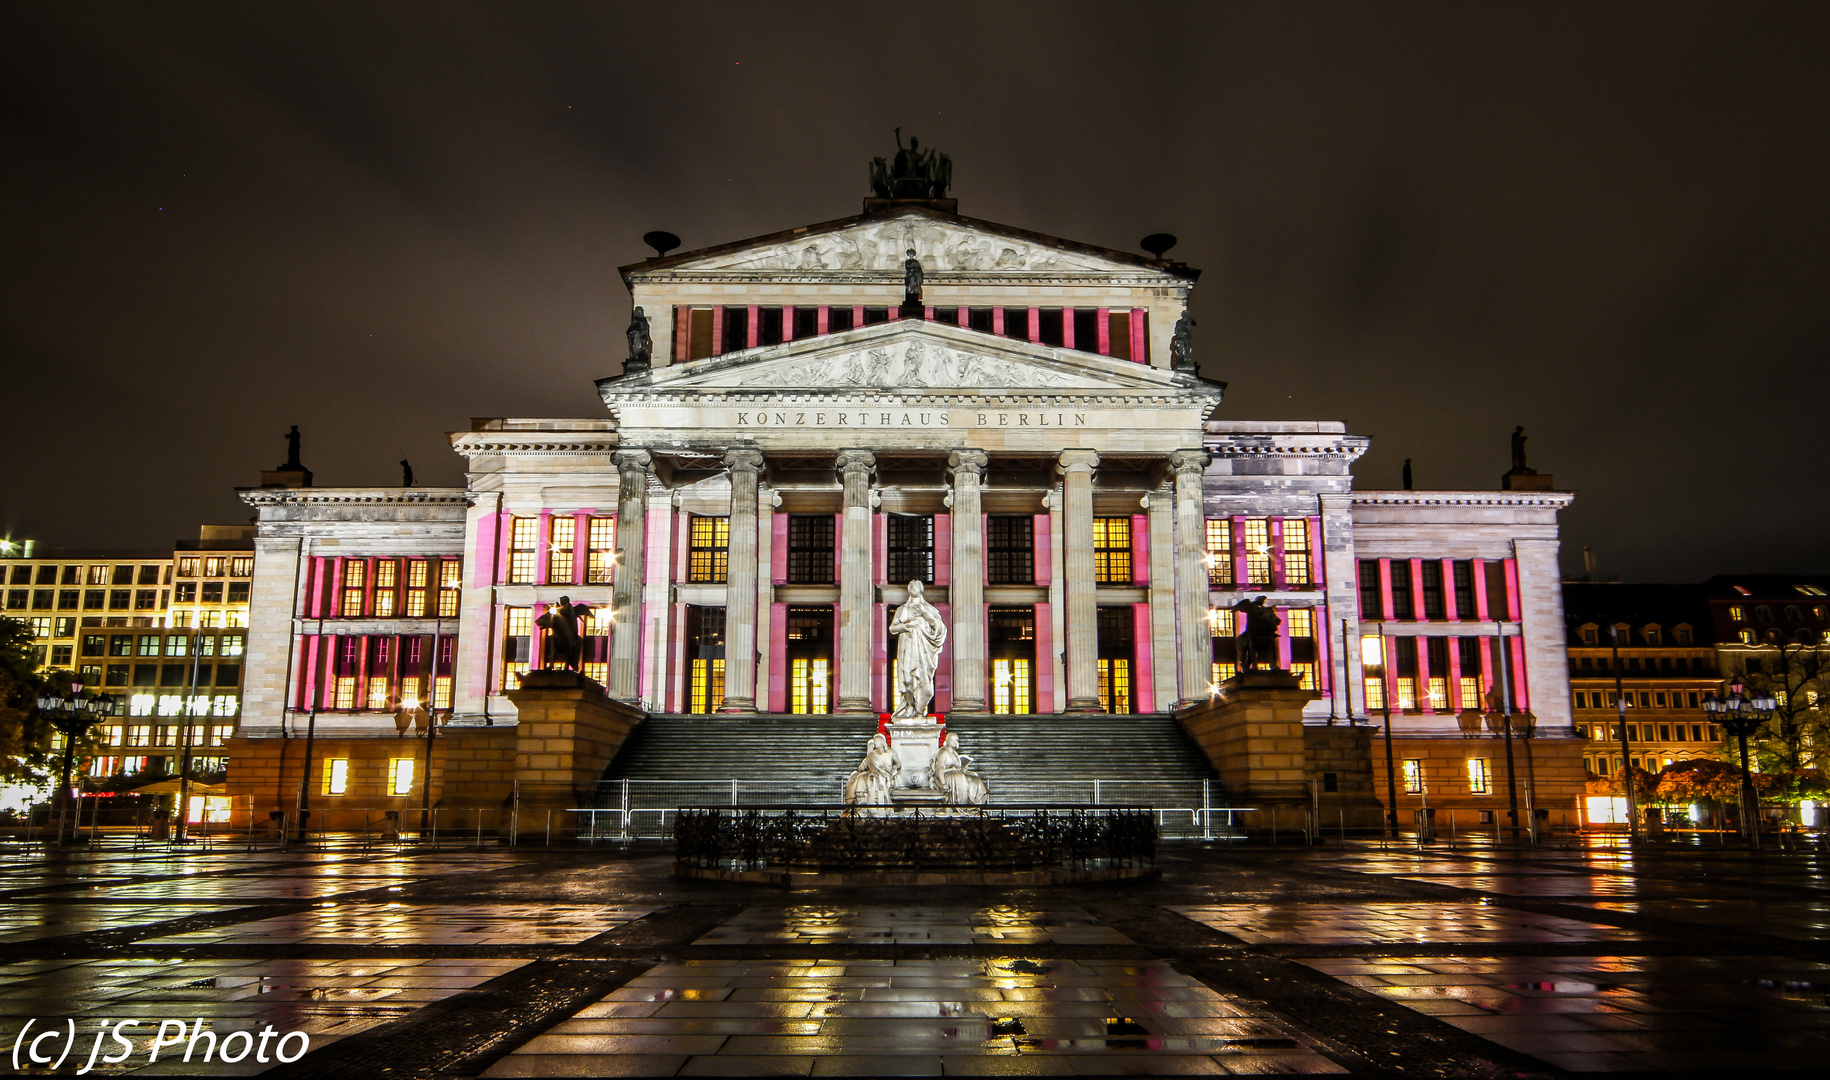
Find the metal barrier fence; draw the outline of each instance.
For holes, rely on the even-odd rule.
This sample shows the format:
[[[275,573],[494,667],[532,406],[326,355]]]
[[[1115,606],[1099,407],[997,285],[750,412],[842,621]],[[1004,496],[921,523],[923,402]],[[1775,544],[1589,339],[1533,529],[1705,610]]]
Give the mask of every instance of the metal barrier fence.
[[[805,799],[806,782],[721,779],[696,780],[619,780],[599,783],[592,815],[606,816],[589,824],[582,839],[665,839],[673,836],[673,818],[680,807],[753,808],[796,805],[810,807],[832,804],[829,799]],[[1226,805],[1224,787],[1209,781],[1132,781],[1097,779],[1062,783],[1024,783],[1003,785],[993,790],[990,807],[1061,807],[1118,806],[1152,811],[1161,837],[1215,839],[1236,835],[1234,817],[1241,809]]]
[[[913,870],[947,868],[1006,869],[1148,865],[1154,863],[1157,834],[1150,809],[1111,807],[988,807],[924,809],[783,806],[751,808],[680,808],[677,819],[676,865],[701,869],[748,870],[802,866],[831,870]]]

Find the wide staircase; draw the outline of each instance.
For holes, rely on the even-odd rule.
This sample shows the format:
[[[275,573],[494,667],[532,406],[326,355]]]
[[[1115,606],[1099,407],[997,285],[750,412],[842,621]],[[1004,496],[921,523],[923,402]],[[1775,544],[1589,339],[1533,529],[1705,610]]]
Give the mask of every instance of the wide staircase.
[[[817,715],[770,715],[748,718],[659,715],[642,722],[605,771],[594,803],[637,821],[683,806],[835,805],[841,801],[845,779],[858,764],[876,727],[870,718]],[[1202,809],[1228,806],[1228,794],[1203,755],[1170,715],[1103,715],[1089,716],[1040,715],[957,718],[947,728],[960,736],[961,750],[990,785],[992,806],[1087,805],[1146,807],[1165,811],[1164,827],[1195,821]]]

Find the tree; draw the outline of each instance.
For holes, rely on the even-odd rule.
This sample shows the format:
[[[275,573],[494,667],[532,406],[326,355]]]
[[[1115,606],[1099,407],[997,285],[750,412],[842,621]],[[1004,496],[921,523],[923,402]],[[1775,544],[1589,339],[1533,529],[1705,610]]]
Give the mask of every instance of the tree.
[[[1777,641],[1745,656],[1745,681],[1749,688],[1772,695],[1778,703],[1773,717],[1752,740],[1764,771],[1791,772],[1818,767],[1830,747],[1830,717],[1825,714],[1825,691],[1830,691],[1830,650],[1810,631],[1801,631],[1798,641]]]
[[[1732,803],[1739,799],[1742,779],[1740,768],[1727,762],[1705,759],[1694,759],[1674,762],[1660,771],[1656,779],[1655,794],[1658,801],[1669,804],[1686,804],[1707,800]],[[1773,783],[1769,774],[1755,774],[1756,791],[1762,794]]]
[[[0,615],[0,780],[38,784],[48,779],[53,758],[51,747],[53,728],[37,711],[36,700],[47,684],[36,668],[30,623]]]

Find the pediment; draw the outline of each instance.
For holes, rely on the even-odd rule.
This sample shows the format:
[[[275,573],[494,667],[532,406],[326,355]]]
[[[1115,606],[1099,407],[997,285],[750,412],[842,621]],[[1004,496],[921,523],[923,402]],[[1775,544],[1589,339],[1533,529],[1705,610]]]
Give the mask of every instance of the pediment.
[[[1080,244],[989,222],[930,211],[912,209],[845,219],[625,267],[625,272],[643,275],[661,272],[689,275],[696,273],[857,273],[901,276],[907,249],[913,248],[926,273],[996,276],[1018,274],[1152,275],[1168,279],[1194,277],[1185,267],[1173,272],[1147,257]]]
[[[1220,397],[1220,386],[1188,375],[1078,351],[998,337],[948,324],[919,321],[891,321],[860,329],[658,368],[645,374],[607,379],[599,383],[605,402],[614,406],[628,399],[709,395],[877,396],[887,392],[925,396],[967,396],[1058,394],[1071,396]]]

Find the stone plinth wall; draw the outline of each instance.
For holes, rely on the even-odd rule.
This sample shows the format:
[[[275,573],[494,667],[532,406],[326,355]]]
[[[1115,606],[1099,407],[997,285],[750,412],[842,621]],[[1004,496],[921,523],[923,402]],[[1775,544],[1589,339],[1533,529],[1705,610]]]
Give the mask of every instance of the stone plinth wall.
[[[1308,802],[1305,737],[1301,710],[1315,695],[1299,688],[1296,678],[1281,672],[1252,672],[1226,682],[1219,697],[1178,713],[1178,719],[1231,790],[1235,803],[1245,806]]]
[[[514,729],[442,728],[432,742],[431,770],[427,770],[425,737],[387,738],[319,738],[312,740],[309,801],[315,829],[361,829],[366,822],[377,826],[388,810],[419,810],[425,797],[423,786],[429,771],[432,786],[430,803],[435,807],[493,810],[502,806],[510,794],[514,755]],[[251,805],[258,826],[273,811],[293,812],[297,808],[300,774],[305,765],[306,739],[235,738],[227,746],[229,761],[227,792],[233,799],[237,825],[245,825],[244,808]],[[401,758],[413,761],[413,786],[407,795],[389,794],[393,763]],[[339,759],[348,761],[343,795],[329,794],[326,789],[326,762]]]
[[[1446,811],[1454,809],[1459,826],[1477,828],[1478,811],[1492,811],[1503,823],[1508,805],[1505,741],[1494,738],[1421,737],[1397,735],[1393,740],[1392,756],[1398,772],[1397,782],[1400,825],[1409,828],[1414,810],[1424,805],[1437,808],[1437,827],[1447,830]],[[1535,807],[1548,812],[1552,826],[1577,823],[1578,800],[1585,792],[1586,773],[1582,758],[1584,740],[1535,738],[1513,740],[1514,766],[1519,793],[1520,819],[1524,821],[1527,779],[1535,775]],[[1382,730],[1371,737],[1374,795],[1383,806],[1388,793]],[[1467,763],[1470,758],[1488,761],[1489,794],[1473,792]],[[1420,761],[1425,788],[1422,794],[1404,792],[1403,776],[1405,760]]]
[[[523,677],[520,688],[507,694],[519,713],[512,772],[523,808],[570,808],[586,805],[603,773],[631,731],[645,716],[640,709],[609,697],[597,683],[568,671],[534,671]]]
[[[1364,726],[1312,726],[1303,728],[1306,780],[1319,795],[1320,804],[1325,811],[1335,809],[1373,808],[1380,805],[1375,792],[1374,773],[1370,756],[1372,752],[1372,730]],[[1335,791],[1327,791],[1327,778],[1331,773],[1334,779]]]

